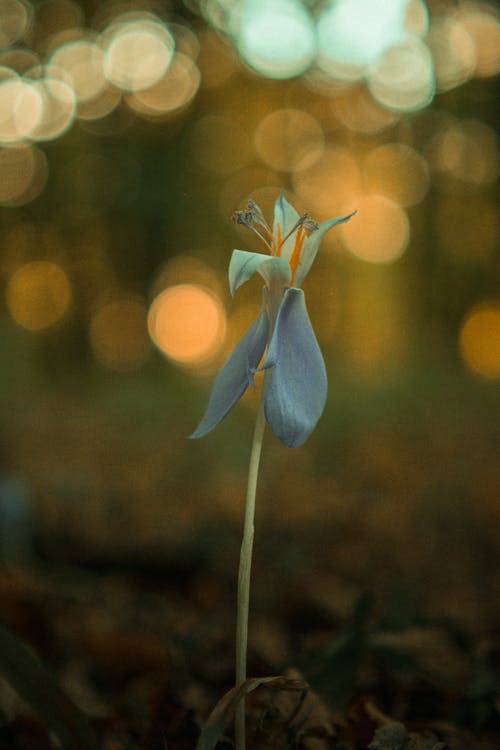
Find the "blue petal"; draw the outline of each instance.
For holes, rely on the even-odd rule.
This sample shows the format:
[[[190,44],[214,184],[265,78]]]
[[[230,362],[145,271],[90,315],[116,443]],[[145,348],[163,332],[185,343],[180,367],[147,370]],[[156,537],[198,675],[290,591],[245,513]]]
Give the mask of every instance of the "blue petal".
[[[291,288],[286,291],[282,301],[264,367],[274,366],[270,373],[265,401],[265,412],[266,418],[277,437],[288,447],[298,447],[306,441],[316,425],[324,409],[327,393],[327,378],[325,364],[306,309],[304,293],[301,289]]]
[[[205,415],[196,429],[189,437],[193,439],[202,437],[216,427],[232,409],[244,393],[249,384],[253,386],[253,378],[267,345],[269,324],[266,309],[264,296],[262,309],[259,316],[238,344],[218,375],[213,387]]]
[[[320,243],[327,232],[336,225],[346,223],[356,212],[356,211],[344,217],[331,219],[320,224],[317,230],[313,231],[305,241],[300,256],[300,258],[295,277],[294,283],[297,287],[301,286],[303,281],[308,273],[318,251]]]
[[[246,251],[234,250],[232,254],[229,266],[229,282],[231,294],[234,295],[236,290],[253,276],[255,272],[259,272],[269,289],[277,288],[281,292],[284,287],[290,282],[291,276],[291,270],[289,264],[285,259]]]

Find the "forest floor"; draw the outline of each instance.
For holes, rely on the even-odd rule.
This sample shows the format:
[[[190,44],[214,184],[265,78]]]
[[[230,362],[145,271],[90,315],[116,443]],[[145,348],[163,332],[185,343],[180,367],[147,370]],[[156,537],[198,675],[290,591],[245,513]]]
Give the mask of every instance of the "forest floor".
[[[500,750],[500,573],[498,535],[498,429],[494,418],[496,398],[453,377],[428,389],[362,396],[340,389],[309,445],[292,455],[270,436],[266,443],[259,493],[252,581],[246,709],[249,750]],[[235,591],[250,418],[243,410],[206,441],[191,443],[184,439],[196,421],[176,389],[170,394],[161,383],[155,391],[135,388],[65,395],[59,388],[27,397],[25,390],[1,403],[0,426],[3,435],[0,503],[0,750],[205,750],[233,748]]]

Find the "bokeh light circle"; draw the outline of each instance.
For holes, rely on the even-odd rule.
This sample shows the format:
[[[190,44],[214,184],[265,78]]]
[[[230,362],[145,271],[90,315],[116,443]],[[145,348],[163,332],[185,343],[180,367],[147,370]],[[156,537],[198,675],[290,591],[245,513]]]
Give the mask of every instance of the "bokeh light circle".
[[[40,141],[48,141],[59,137],[67,131],[73,123],[76,114],[77,100],[74,90],[67,82],[55,77],[46,77],[34,81],[32,85],[39,95],[42,105],[40,117],[30,133],[31,138]],[[38,71],[34,71],[34,75],[38,75]]]
[[[368,76],[369,89],[376,100],[384,106],[397,111],[407,112],[416,111],[430,104],[435,94],[435,81],[432,56],[429,49],[424,42],[417,37],[408,35],[405,39],[387,50],[373,67]]]
[[[122,95],[121,91],[111,84],[107,84],[105,88],[94,98],[83,102],[79,100],[77,115],[79,120],[90,121],[98,120],[105,117],[115,110],[121,101]]]
[[[425,0],[407,0],[405,27],[405,31],[410,34],[421,37],[424,37],[428,33],[430,24],[429,11]]]
[[[200,44],[200,53],[197,59],[202,75],[202,86],[206,89],[215,88],[224,84],[231,78],[235,76],[237,69],[237,57],[234,49],[211,29],[200,30],[198,37]]]
[[[410,235],[410,226],[406,212],[398,205],[386,197],[375,195],[369,195],[360,198],[357,203],[358,213],[351,221],[346,224],[339,226],[339,232],[346,247],[354,255],[363,260],[374,263],[388,263],[396,261],[406,250]]]
[[[13,123],[17,131],[19,139],[28,138],[31,136],[39,125],[43,115],[44,107],[43,98],[35,85],[28,81],[19,81],[19,92],[12,110]]]
[[[18,147],[12,147],[0,149],[0,204],[7,206],[20,206],[28,203],[39,195],[45,185],[48,174],[48,165],[46,156],[41,150],[34,146],[23,145]]]
[[[21,2],[21,0],[2,0],[0,8],[0,48],[6,47],[22,38],[28,29],[31,13],[31,3],[25,2]]]
[[[394,0],[374,2],[370,0],[337,0],[321,14],[318,23],[318,61],[321,67],[339,79],[354,80],[360,77],[367,65],[375,63],[386,49],[399,42],[403,37],[408,0]]]
[[[500,379],[500,304],[493,302],[484,302],[470,310],[466,316],[461,328],[459,338],[459,349],[464,362],[471,371],[487,379]]]
[[[354,202],[361,191],[361,175],[357,161],[351,150],[345,147],[338,146],[326,149],[321,159],[312,166],[293,175],[293,187],[303,204],[317,219],[324,219],[353,210],[356,206]]]
[[[364,160],[364,182],[367,192],[386,196],[402,206],[410,206],[420,203],[425,197],[429,188],[430,180],[428,164],[424,157],[411,147],[401,143],[390,143],[373,149]]]
[[[254,140],[256,151],[262,159],[274,169],[284,171],[298,171],[309,167],[320,159],[324,150],[324,134],[321,126],[317,119],[305,112],[295,109],[281,109],[272,112],[262,119],[255,131]]]
[[[429,46],[433,56],[437,87],[439,91],[447,91],[467,81],[473,75],[476,64],[476,47],[472,38],[464,24],[449,16],[444,16],[434,21],[426,41]]]
[[[195,367],[207,364],[219,355],[226,335],[226,313],[220,300],[211,290],[195,284],[179,284],[166,289],[155,298],[150,307],[148,317],[148,329],[152,340],[164,355],[178,364],[189,367]]]
[[[103,51],[98,47],[96,43],[88,39],[77,39],[77,40],[65,43],[58,47],[53,54],[50,61],[51,65],[59,68],[67,73],[79,104],[95,99],[105,88],[107,84],[104,73],[104,67],[105,59]]]
[[[6,144],[15,143],[22,139],[18,126],[15,120],[15,113],[17,104],[20,100],[23,93],[24,85],[22,80],[11,68],[1,67],[0,70],[0,144]]]
[[[153,117],[157,117],[175,112],[187,106],[197,93],[200,83],[200,72],[195,62],[189,56],[176,51],[164,76],[150,88],[138,91],[126,99],[128,103],[137,113]]]
[[[237,36],[237,47],[242,58],[259,73],[269,78],[284,79],[299,75],[307,70],[314,58],[316,50],[315,28],[310,17],[300,2],[293,0],[267,0],[263,2],[255,2],[244,5],[242,11],[238,11],[241,15],[238,21],[232,21],[240,27]]]
[[[199,257],[182,253],[170,258],[156,270],[150,285],[151,296],[155,297],[167,288],[187,283],[196,285],[205,289],[209,289],[218,297],[223,294],[226,287],[226,277],[218,274],[212,265]]]
[[[126,91],[137,91],[151,87],[163,77],[170,63],[174,50],[174,39],[166,27],[161,22],[147,18],[132,19],[119,21],[109,28],[106,33],[107,45],[105,53],[105,73],[108,80],[116,86]]]
[[[427,149],[434,168],[441,172],[446,173],[457,181],[474,185],[494,182],[498,178],[500,159],[498,137],[495,131],[486,123],[476,119],[470,118],[460,121],[453,121],[449,124],[444,126],[431,138]]]
[[[357,133],[368,134],[374,134],[380,132],[396,123],[400,115],[396,112],[387,110],[375,101],[365,86],[350,87],[347,91],[338,93],[331,101],[331,107],[336,118],[347,128]]]
[[[500,20],[491,7],[479,5],[466,4],[465,8],[459,10],[456,15],[457,19],[462,23],[475,44],[475,68],[474,73],[476,77],[483,78],[494,76],[500,72]]]
[[[60,322],[67,315],[72,299],[72,294],[69,280],[63,269],[57,264],[47,261],[32,261],[20,267],[9,279],[6,290],[6,302],[8,310],[16,323],[31,331],[41,331],[49,328]]]

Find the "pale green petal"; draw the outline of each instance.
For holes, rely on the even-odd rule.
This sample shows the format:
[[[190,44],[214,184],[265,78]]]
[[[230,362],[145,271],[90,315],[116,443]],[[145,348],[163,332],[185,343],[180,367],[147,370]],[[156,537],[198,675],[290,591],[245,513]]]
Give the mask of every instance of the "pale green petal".
[[[246,251],[234,250],[230,261],[229,270],[229,283],[231,294],[234,295],[235,291],[248,280],[257,272],[261,275],[269,289],[273,292],[277,290],[281,291],[284,287],[288,285],[291,279],[291,270],[287,261],[281,258]]]
[[[356,212],[354,212],[346,216],[339,218],[334,218],[320,224],[317,230],[313,231],[304,242],[301,252],[299,262],[295,276],[294,282],[294,286],[300,287],[311,267],[323,238],[330,229],[339,224],[347,222]]]
[[[278,236],[278,224],[282,241],[298,222],[300,218],[300,216],[294,207],[285,199],[283,191],[281,191],[275,205],[274,213],[273,232],[273,236],[276,243]],[[295,243],[295,231],[281,247],[281,256],[289,260]]]

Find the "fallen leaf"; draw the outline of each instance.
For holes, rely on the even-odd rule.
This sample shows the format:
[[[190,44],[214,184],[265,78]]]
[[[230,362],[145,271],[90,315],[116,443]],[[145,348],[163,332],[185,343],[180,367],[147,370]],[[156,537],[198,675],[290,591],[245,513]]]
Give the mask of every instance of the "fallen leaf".
[[[276,676],[272,677],[250,678],[240,685],[231,689],[217,703],[203,726],[197,743],[196,750],[213,750],[240,701],[243,697],[263,685],[284,690],[297,690],[302,691],[307,690],[307,684],[303,680],[287,678],[283,676]]]

